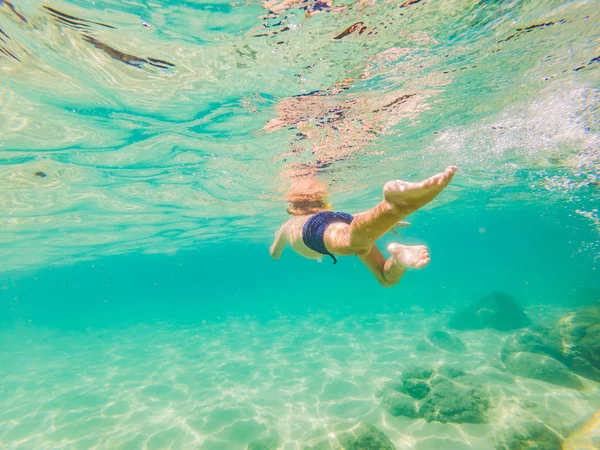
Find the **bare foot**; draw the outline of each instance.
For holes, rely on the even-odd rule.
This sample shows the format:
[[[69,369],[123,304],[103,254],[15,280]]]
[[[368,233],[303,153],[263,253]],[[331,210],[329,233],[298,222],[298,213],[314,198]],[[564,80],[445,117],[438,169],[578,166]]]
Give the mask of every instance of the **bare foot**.
[[[391,243],[388,247],[388,251],[392,254],[397,263],[407,268],[421,269],[425,267],[430,261],[429,249],[425,245],[407,246],[396,243]]]
[[[433,200],[449,183],[452,179],[457,168],[451,165],[443,172],[433,176],[420,183],[413,183],[400,180],[391,181],[385,184],[384,189],[384,199],[395,209],[401,210],[404,212],[411,212],[420,208]]]

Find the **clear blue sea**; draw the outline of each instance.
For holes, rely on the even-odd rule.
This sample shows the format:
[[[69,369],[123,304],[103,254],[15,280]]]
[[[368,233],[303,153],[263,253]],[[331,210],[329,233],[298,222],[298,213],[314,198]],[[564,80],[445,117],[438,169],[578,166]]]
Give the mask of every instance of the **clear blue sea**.
[[[0,449],[413,450],[584,450],[600,448],[600,235],[599,2],[592,0],[275,1],[117,0],[0,0]],[[450,165],[460,168],[451,184],[436,200],[408,218],[412,226],[385,235],[378,244],[384,252],[390,242],[428,245],[432,262],[423,270],[409,270],[397,287],[382,288],[356,256],[318,262],[301,258],[288,247],[278,261],[268,255],[275,231],[288,219],[286,192],[295,181],[313,177],[327,185],[333,208],[355,214],[381,202],[383,185],[393,178],[419,182]],[[506,293],[531,321],[516,328],[502,329],[517,313],[487,322],[496,305],[479,301]],[[475,307],[471,328],[451,327],[453,318]],[[408,385],[418,379],[429,394],[414,394]],[[436,342],[435,331],[459,343]],[[433,373],[420,378],[413,374],[422,367]]]

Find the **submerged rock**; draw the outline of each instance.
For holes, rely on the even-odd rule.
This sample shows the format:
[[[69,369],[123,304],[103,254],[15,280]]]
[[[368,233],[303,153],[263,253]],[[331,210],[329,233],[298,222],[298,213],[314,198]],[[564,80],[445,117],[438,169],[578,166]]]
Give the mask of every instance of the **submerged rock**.
[[[566,436],[575,424],[575,418],[567,411],[556,408],[549,408],[542,403],[546,403],[543,399],[537,402],[526,399],[519,401],[513,402],[520,406],[521,411],[517,412],[513,410],[512,415],[512,426],[529,422],[540,422],[544,424],[556,433],[562,436]]]
[[[404,373],[401,382],[401,387],[397,390],[406,394],[415,399],[420,400],[427,396],[430,391],[429,379],[430,379],[434,372],[431,368],[421,367],[416,367]]]
[[[450,320],[449,327],[454,329],[471,330],[490,328],[503,331],[517,329],[526,327],[530,325],[531,321],[514,299],[513,297],[508,294],[500,292],[496,292],[483,298],[476,303],[456,313]]]
[[[465,377],[470,376],[464,370],[456,368],[456,367],[449,366],[443,365],[445,366],[440,366],[437,370],[438,374],[448,378],[454,378]]]
[[[353,432],[344,433],[338,437],[338,439],[344,450],[395,450],[395,447],[388,437],[380,430],[373,425],[361,423]]]
[[[517,427],[514,427],[508,430],[496,440],[496,450],[561,450],[563,439],[543,423],[539,422],[527,422]]]
[[[420,417],[415,399],[405,394],[391,391],[385,398],[384,403],[386,411],[391,415],[396,417],[401,416],[412,418],[418,418]]]
[[[598,303],[571,313],[563,317],[550,326],[534,328],[516,336],[508,342],[503,350],[503,356],[520,351],[543,354],[558,360],[575,373],[584,377],[600,382],[600,301]]]
[[[433,352],[438,351],[438,348],[433,345],[427,341],[425,340],[419,340],[416,344],[415,349],[416,347],[416,351],[423,352]]]
[[[438,421],[442,423],[452,422],[455,423],[483,423],[486,421],[487,411],[489,407],[489,398],[484,392],[474,387],[466,386],[461,383],[457,383],[448,379],[442,379],[435,382],[430,394],[425,398],[420,407],[419,413],[427,422]]]
[[[584,387],[580,380],[562,363],[548,356],[527,352],[519,352],[510,354],[504,358],[507,369],[515,374],[523,377],[541,380],[557,385],[580,390]]]
[[[548,408],[542,404],[544,400],[540,403],[518,397],[512,399],[510,406],[506,405],[510,410],[510,414],[505,408],[501,421],[504,426],[497,429],[492,433],[496,450],[557,450],[562,449],[562,442],[573,428],[574,420],[570,411],[564,411],[559,408]]]
[[[443,331],[434,331],[428,334],[428,338],[431,343],[438,348],[449,352],[456,353],[460,353],[465,351],[466,347],[462,341],[457,337],[447,332]]]
[[[403,383],[403,391],[405,392],[413,398],[418,400],[422,399],[428,395],[431,389],[428,380],[418,379],[405,379]]]
[[[427,367],[422,366],[418,366],[406,371],[405,371],[402,378],[403,382],[408,379],[429,379],[434,373],[434,369]]]
[[[373,425],[365,423],[360,423],[349,430],[338,433],[331,433],[327,439],[322,440],[311,446],[301,446],[302,450],[395,450],[395,446],[383,432]]]
[[[448,422],[459,423],[482,423],[486,421],[490,402],[489,395],[474,382],[473,377],[463,371],[443,366],[436,370],[420,367],[407,371],[403,376],[400,383],[389,384],[386,386],[392,386],[396,389],[388,389],[383,396],[383,401],[386,411],[394,416],[402,416],[412,418],[424,418],[427,422],[438,421],[444,423]]]

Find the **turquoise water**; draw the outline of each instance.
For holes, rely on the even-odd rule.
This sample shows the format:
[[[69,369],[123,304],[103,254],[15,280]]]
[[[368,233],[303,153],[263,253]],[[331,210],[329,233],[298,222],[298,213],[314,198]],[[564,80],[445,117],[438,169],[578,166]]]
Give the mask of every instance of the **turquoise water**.
[[[586,348],[600,349],[600,313],[593,313],[584,333],[577,322],[600,297],[600,203],[598,1],[345,1],[316,12],[314,2],[80,1],[0,1],[0,449],[389,449],[593,449],[600,440],[599,422],[586,422],[600,407],[600,378],[580,368],[599,363]],[[429,245],[433,261],[423,270],[411,271],[393,288],[382,288],[355,257],[342,257],[338,264],[305,260],[286,249],[280,261],[268,257],[273,234],[287,218],[285,193],[294,180],[315,177],[327,183],[333,207],[356,214],[380,202],[382,184],[391,179],[421,180],[452,164],[460,168],[451,184],[434,202],[409,217],[410,226],[380,239],[382,250],[391,242]],[[533,323],[513,330],[450,328],[451,317],[494,292],[509,293]],[[407,380],[419,366],[434,370],[425,384],[435,391],[450,382],[453,413],[434,402],[433,415],[426,409],[435,396],[407,398]],[[551,338],[557,330],[560,350],[510,346],[530,332]],[[534,376],[510,359],[521,353],[552,359]],[[435,342],[430,333],[444,330],[463,344],[456,349]],[[360,437],[366,423],[385,435]],[[400,399],[407,399],[414,411],[398,413]],[[465,377],[445,374],[447,368],[468,372]],[[404,388],[387,388],[389,382],[405,383]],[[476,410],[476,418],[456,417]]]

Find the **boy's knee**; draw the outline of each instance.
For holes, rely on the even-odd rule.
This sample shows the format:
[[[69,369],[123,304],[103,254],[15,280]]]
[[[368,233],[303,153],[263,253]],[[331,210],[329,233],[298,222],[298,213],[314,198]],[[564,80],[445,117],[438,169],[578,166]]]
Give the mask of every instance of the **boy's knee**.
[[[397,284],[397,280],[396,282],[392,282],[384,279],[380,279],[379,282],[382,287],[389,288],[394,286]]]
[[[356,245],[350,244],[350,249],[352,253],[358,256],[363,256],[367,255],[370,251],[372,247],[371,245]]]

